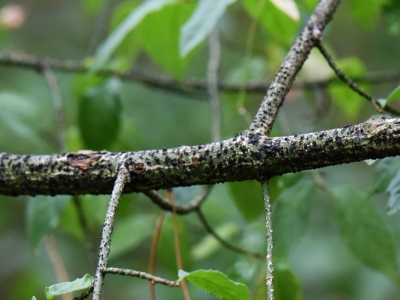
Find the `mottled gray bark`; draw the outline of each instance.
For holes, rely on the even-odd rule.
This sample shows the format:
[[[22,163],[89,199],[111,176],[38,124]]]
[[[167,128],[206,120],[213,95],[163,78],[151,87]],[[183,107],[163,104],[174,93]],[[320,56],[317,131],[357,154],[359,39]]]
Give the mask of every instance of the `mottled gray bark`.
[[[194,146],[183,146],[178,148],[118,153],[88,151],[58,155],[20,155],[0,153],[0,193],[6,195],[31,195],[44,194],[48,195],[65,194],[110,194],[116,179],[116,165],[124,160],[132,181],[126,184],[123,193],[128,193],[156,189],[165,189],[174,187],[256,179],[275,176],[287,173],[370,159],[400,155],[400,118],[389,119],[383,118],[352,126],[348,125],[332,130],[274,138],[259,134],[239,134],[234,138],[220,142]]]

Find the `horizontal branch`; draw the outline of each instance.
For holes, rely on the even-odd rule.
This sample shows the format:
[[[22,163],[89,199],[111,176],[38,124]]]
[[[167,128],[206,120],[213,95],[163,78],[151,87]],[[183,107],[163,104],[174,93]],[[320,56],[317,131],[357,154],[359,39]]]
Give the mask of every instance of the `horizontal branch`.
[[[101,68],[96,74],[107,77],[114,76],[123,80],[136,82],[150,87],[182,94],[189,94],[202,95],[206,98],[207,88],[207,84],[206,80],[198,79],[187,79],[181,82],[175,80],[164,76],[159,76],[133,70],[125,72],[121,72],[110,68]],[[5,66],[25,68],[33,70],[41,70],[45,65],[55,70],[74,73],[83,73],[88,72],[90,68],[81,62],[72,60],[63,60],[37,56],[28,54],[11,52],[0,52],[0,66]],[[260,93],[264,94],[271,84],[263,81],[244,84],[240,84],[225,82],[218,83],[219,90],[229,92],[238,92],[244,87],[248,93]],[[387,71],[371,72],[365,76],[352,78],[352,80],[357,82],[380,83],[384,83],[390,81],[396,81],[400,79],[400,72],[396,70],[385,70]],[[339,80],[333,78],[309,82],[302,82],[294,83],[292,88],[297,89],[314,89],[316,86],[325,87],[332,84],[342,84]]]
[[[252,134],[239,134],[234,138],[220,142],[193,146],[183,146],[178,148],[168,149],[113,153],[105,151],[98,152],[86,151],[56,155],[20,155],[0,153],[0,193],[6,195],[34,195],[43,194],[47,195],[68,194],[110,194],[116,178],[116,168],[119,162],[126,161],[125,165],[130,174],[131,182],[126,184],[124,193],[138,192],[154,189],[165,189],[174,187],[258,179],[262,177],[271,177],[287,173],[370,159],[400,155],[400,118],[382,118],[352,126],[348,125],[335,129],[312,133],[273,138]]]

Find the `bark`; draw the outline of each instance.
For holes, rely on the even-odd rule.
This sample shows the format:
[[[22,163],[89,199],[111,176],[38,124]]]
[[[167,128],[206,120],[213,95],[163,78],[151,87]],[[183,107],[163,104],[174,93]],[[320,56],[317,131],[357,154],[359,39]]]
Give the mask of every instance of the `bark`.
[[[400,155],[400,118],[382,118],[352,126],[348,125],[335,129],[312,133],[273,138],[260,134],[240,133],[234,138],[219,142],[194,146],[183,146],[178,148],[116,153],[84,151],[59,155],[20,155],[0,153],[0,193],[6,195],[34,195],[43,194],[47,195],[68,194],[110,194],[116,179],[116,166],[124,160],[132,181],[126,184],[124,193],[138,192],[154,189],[165,189],[181,186],[185,186],[267,178],[287,173],[371,159]]]

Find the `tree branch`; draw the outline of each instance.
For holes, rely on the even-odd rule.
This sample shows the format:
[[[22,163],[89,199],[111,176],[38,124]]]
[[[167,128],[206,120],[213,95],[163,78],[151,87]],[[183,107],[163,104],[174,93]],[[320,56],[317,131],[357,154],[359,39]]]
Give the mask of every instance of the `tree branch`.
[[[132,180],[124,187],[124,193],[139,192],[154,189],[167,189],[172,187],[258,179],[263,176],[268,178],[282,174],[364,160],[400,155],[400,118],[381,118],[352,126],[348,125],[339,128],[318,132],[273,138],[255,134],[241,135],[221,142],[192,146],[183,146],[179,148],[118,153],[85,151],[58,155],[21,155],[0,153],[0,193],[6,195],[33,195],[44,194],[48,195],[67,194],[110,194],[117,176],[115,168],[119,161],[124,160]]]
[[[322,32],[325,27],[331,19],[340,1],[341,0],[326,0],[319,2],[304,28],[295,41],[292,47],[281,65],[280,69],[273,80],[249,129],[252,132],[268,135],[272,128],[275,119],[280,107],[283,103],[284,99],[289,91],[292,84],[296,76],[312,49],[318,41],[315,35],[315,31]]]

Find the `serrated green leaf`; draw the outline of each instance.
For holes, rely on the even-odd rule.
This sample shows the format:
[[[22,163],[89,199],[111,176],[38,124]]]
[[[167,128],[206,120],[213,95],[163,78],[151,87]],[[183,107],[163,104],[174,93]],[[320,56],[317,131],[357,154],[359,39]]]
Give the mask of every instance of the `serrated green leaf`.
[[[383,0],[372,0],[368,1],[368,6],[364,3],[357,0],[349,0],[350,8],[350,14],[353,19],[363,30],[368,31],[372,30],[376,26],[377,22],[381,9],[382,5],[387,1]]]
[[[188,273],[180,270],[178,274],[180,279],[187,279],[191,283],[197,287],[220,299],[229,300],[235,300],[239,299],[244,300],[251,300],[250,293],[246,285],[232,281],[224,274],[218,271],[212,270],[199,270],[192,272]]]
[[[152,217],[148,215],[136,215],[130,218],[127,218],[119,222],[115,225],[112,237],[112,241],[110,253],[110,259],[117,258],[126,253],[134,249],[145,239],[149,237],[153,233],[154,229],[152,226],[149,226],[149,219]]]
[[[397,172],[397,173],[391,181],[389,185],[386,190],[389,194],[389,198],[387,206],[388,210],[388,214],[391,215],[398,211],[400,208],[400,171]]]
[[[296,275],[290,268],[288,265],[280,263],[275,263],[273,272],[274,278],[274,296],[275,300],[299,300],[303,299],[301,286],[299,278]],[[254,293],[253,300],[264,300],[268,299],[267,295],[267,291],[265,279],[265,272],[260,277],[258,282]]]
[[[397,88],[392,91],[386,99],[386,104],[400,99],[400,86],[397,87]]]
[[[291,188],[283,193],[276,201],[273,208],[272,226],[274,233],[274,243],[275,255],[281,257],[285,257],[306,233],[309,225],[309,217],[316,190],[316,186],[314,182],[307,182]]]
[[[81,278],[77,278],[75,281],[69,282],[65,282],[53,285],[45,288],[45,292],[47,300],[51,300],[54,296],[62,295],[89,288],[93,282],[94,281],[94,277],[93,277],[88,274]]]
[[[333,101],[344,113],[349,119],[353,121],[357,119],[365,100],[346,85],[332,85],[328,87],[328,91]],[[364,65],[358,58],[354,57],[347,57],[347,58],[336,60],[337,65],[344,73],[350,77],[358,77],[366,75],[366,69]],[[368,86],[364,84],[360,84],[360,88],[367,89]]]
[[[193,247],[191,254],[194,260],[198,260],[203,259],[208,257],[222,247],[221,243],[215,239],[215,237],[209,234],[203,238],[200,242]],[[238,233],[239,227],[234,222],[230,222],[222,225],[214,229],[220,237],[225,240],[229,240],[232,236]]]
[[[179,53],[180,28],[187,20],[195,8],[196,3],[187,3],[179,2],[175,4],[165,6],[162,11],[159,11],[149,14],[142,23],[140,27],[141,33],[143,37],[143,45],[147,53],[154,62],[170,75],[177,79],[181,79],[183,76],[191,60],[193,59],[195,51],[193,51],[184,58],[181,57]]]
[[[237,0],[224,0],[214,1],[204,0],[200,0],[194,12],[191,16],[189,20],[182,26],[180,30],[181,34],[180,41],[180,53],[181,57],[185,57],[189,52],[207,38],[211,31],[216,27],[219,20],[221,18],[228,6],[235,2]]]
[[[389,184],[400,168],[400,156],[396,157],[390,157],[382,159],[378,162],[375,169],[373,183],[369,190],[370,193],[379,193],[383,192],[387,188]]]
[[[87,148],[94,150],[104,150],[112,144],[117,137],[121,121],[122,106],[121,101],[119,79],[111,78],[97,85],[89,87],[88,89],[84,91],[79,100],[78,121],[80,132]]]
[[[36,251],[41,240],[46,235],[56,228],[59,223],[59,221],[68,200],[68,197],[64,196],[57,196],[53,197],[47,196],[38,196],[29,198],[27,205],[26,212],[26,223],[27,231],[30,243],[34,251]]]
[[[352,187],[343,186],[332,189],[333,196],[337,206],[337,222],[341,236],[346,244],[360,261],[365,265],[375,270],[384,274],[396,282],[400,283],[400,277],[398,273],[397,266],[396,249],[394,240],[394,236],[392,232],[373,206],[370,199],[369,195]]]
[[[235,204],[238,209],[246,220],[247,221],[251,221],[262,215],[264,210],[263,201],[263,196],[261,186],[259,182],[255,181],[248,181],[244,182],[229,182],[226,186],[228,187]]]
[[[105,63],[109,60],[113,52],[120,44],[124,39],[130,31],[131,31],[140,23],[141,23],[146,16],[151,13],[162,9],[166,5],[176,2],[176,0],[149,0],[145,1],[128,15],[128,16],[108,38],[99,47],[96,53],[91,71],[93,72],[99,69]]]
[[[296,33],[298,29],[299,24],[275,6],[272,2],[267,0],[262,2],[258,0],[242,0],[242,3],[246,10],[253,18],[257,18],[261,25],[264,30],[269,33],[271,37],[287,46],[291,44]]]

